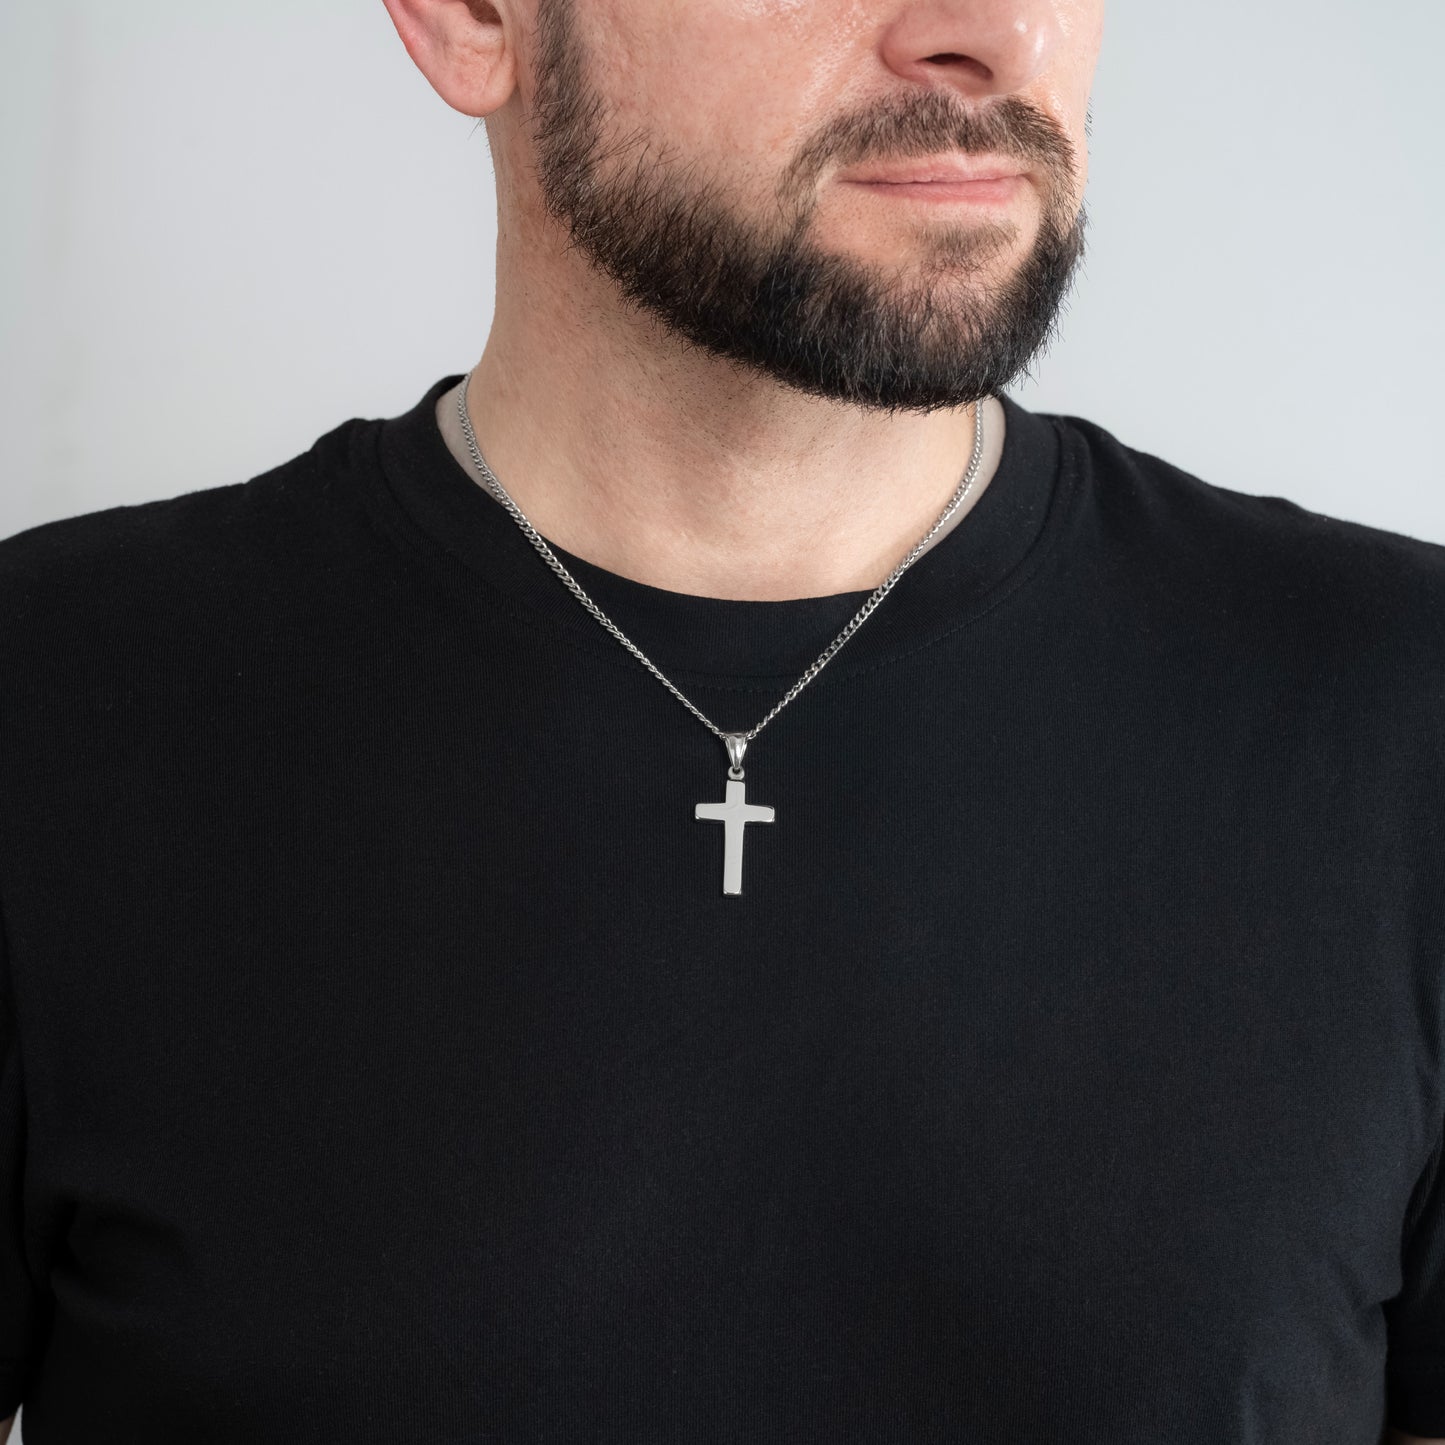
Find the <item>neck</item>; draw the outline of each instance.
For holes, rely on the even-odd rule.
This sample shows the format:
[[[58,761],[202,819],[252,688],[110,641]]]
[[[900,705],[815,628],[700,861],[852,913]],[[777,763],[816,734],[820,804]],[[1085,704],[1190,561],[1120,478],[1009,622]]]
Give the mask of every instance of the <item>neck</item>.
[[[469,413],[482,455],[516,504],[546,540],[595,565],[644,584],[692,595],[741,600],[784,600],[874,589],[939,518],[962,479],[973,450],[972,409],[889,416],[794,392],[673,344],[642,320],[629,336],[616,336],[588,321],[585,306],[555,307],[543,318],[530,303],[525,318],[501,305],[468,395]],[[997,469],[1004,443],[1002,405],[991,397],[980,405],[986,446],[972,489],[929,545],[936,545],[976,504]],[[469,453],[457,413],[457,387],[440,398],[437,422],[458,463],[491,496]]]

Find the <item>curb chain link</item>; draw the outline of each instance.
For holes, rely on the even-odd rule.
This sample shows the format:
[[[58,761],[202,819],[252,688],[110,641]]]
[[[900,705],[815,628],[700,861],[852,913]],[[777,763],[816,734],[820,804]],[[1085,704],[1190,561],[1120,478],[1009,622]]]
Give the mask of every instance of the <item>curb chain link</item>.
[[[518,507],[487,464],[477,443],[465,401],[472,373],[468,372],[458,392],[458,414],[471,456],[496,499],[507,509],[534,547],[581,604],[699,720],[725,744],[730,736],[711,722],[599,608],[576,581]],[[960,505],[974,484],[984,451],[984,435],[979,403],[974,403],[974,448],[965,476],[942,514],[882,584],[873,592],[853,618],[777,704],[751,731],[733,735],[749,743],[809,684],[861,626]]]

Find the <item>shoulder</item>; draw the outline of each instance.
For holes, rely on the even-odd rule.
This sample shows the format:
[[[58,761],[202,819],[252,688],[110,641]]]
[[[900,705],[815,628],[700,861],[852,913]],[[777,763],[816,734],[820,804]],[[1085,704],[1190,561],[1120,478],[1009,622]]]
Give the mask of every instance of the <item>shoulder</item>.
[[[199,489],[166,498],[111,506],[34,525],[0,540],[0,585],[13,603],[16,595],[55,586],[74,593],[85,580],[143,588],[158,567],[166,572],[199,568],[246,545],[248,538],[264,531],[277,517],[293,510],[296,492],[313,479],[316,461],[314,448],[248,480]]]
[[[350,422],[323,437],[312,448],[252,478],[156,500],[113,506],[39,524],[0,539],[0,656],[62,648],[74,636],[136,638],[148,631],[172,630],[199,618],[221,626],[232,609],[241,609],[269,591],[291,561],[294,576],[316,561],[338,522],[330,492],[363,423]]]
[[[205,553],[221,554],[245,533],[246,525],[262,509],[275,506],[288,480],[305,464],[302,457],[251,480],[206,488],[163,499],[116,505],[37,524],[0,540],[0,584],[9,602],[54,588],[75,592],[86,582],[143,587],[158,567],[168,570],[196,565]]]
[[[1249,493],[1230,486],[1230,478],[1204,478],[1151,453],[1126,444],[1101,425],[1076,416],[1054,416],[1063,431],[1086,497],[1078,524],[1145,589],[1260,632],[1277,631],[1294,640],[1420,650],[1445,663],[1445,545],[1314,510],[1284,496]]]

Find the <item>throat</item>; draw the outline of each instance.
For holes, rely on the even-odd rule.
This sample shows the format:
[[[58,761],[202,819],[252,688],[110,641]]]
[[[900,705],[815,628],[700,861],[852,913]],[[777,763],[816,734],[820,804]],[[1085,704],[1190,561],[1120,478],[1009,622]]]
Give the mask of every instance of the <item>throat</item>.
[[[998,399],[990,396],[979,407],[983,425],[983,451],[966,492],[941,525],[936,525],[964,482],[972,456],[968,449],[933,468],[929,486],[889,502],[887,492],[867,492],[865,505],[841,512],[835,501],[827,509],[834,528],[817,520],[789,520],[786,507],[700,506],[689,496],[676,507],[648,508],[633,498],[618,499],[604,487],[551,488],[540,470],[495,464],[481,425],[472,417],[479,449],[515,505],[550,546],[629,581],[676,593],[733,601],[792,601],[872,591],[884,583],[916,546],[920,558],[965,521],[996,473],[1004,446],[1005,413]],[[488,498],[503,506],[473,457],[458,410],[462,382],[438,398],[437,424],[454,460]],[[727,527],[700,525],[721,515],[737,518]]]

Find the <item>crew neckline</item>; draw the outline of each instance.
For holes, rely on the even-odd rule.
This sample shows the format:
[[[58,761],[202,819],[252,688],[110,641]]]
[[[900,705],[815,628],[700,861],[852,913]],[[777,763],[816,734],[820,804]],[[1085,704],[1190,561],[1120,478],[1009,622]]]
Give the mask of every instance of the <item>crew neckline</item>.
[[[971,510],[911,566],[828,664],[815,687],[900,659],[983,617],[1031,576],[1060,528],[1064,488],[1072,469],[1065,465],[1066,437],[1051,415],[1034,413],[1000,392],[1006,419],[1003,453],[994,476]],[[554,639],[636,670],[642,666],[586,610],[477,475],[464,470],[441,434],[434,410],[440,396],[463,380],[460,372],[437,380],[409,411],[376,424],[378,497],[394,523],[399,523],[466,598],[506,612]],[[662,589],[609,571],[565,550],[543,535],[555,555],[611,621],[669,676],[720,682],[790,683],[809,667],[867,600],[873,589],[796,599],[759,601],[712,598]]]

